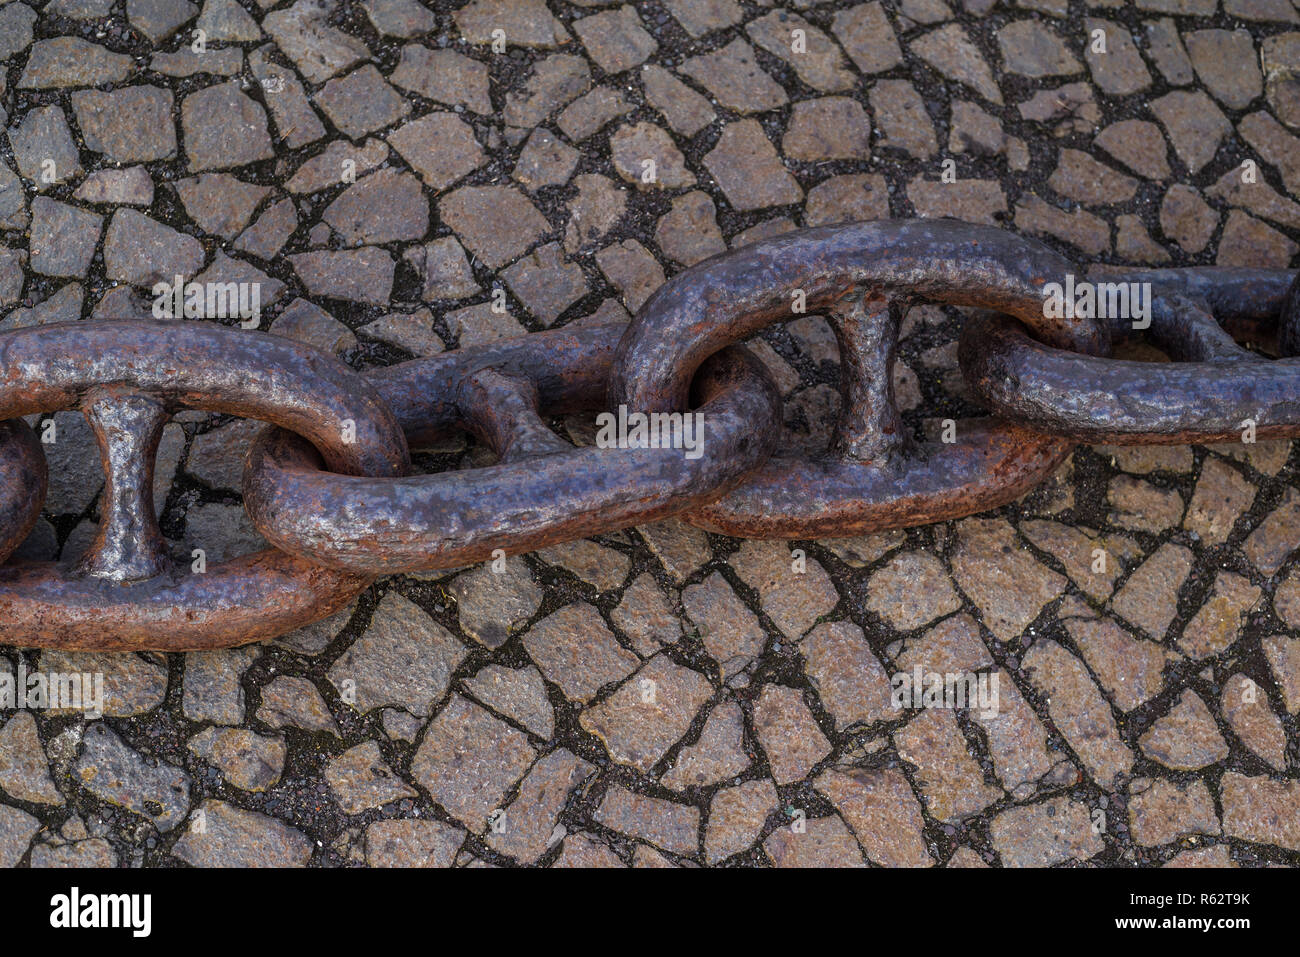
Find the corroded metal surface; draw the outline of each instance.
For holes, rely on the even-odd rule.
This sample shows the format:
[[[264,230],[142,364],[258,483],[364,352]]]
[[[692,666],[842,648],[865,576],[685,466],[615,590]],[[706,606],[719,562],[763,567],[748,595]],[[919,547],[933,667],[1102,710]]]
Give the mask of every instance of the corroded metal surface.
[[[1237,345],[1230,333],[1288,353],[1292,347],[1279,342],[1284,302],[1295,275],[1292,271],[1207,268],[1106,273],[1106,281],[1149,282],[1154,292],[1148,337],[1175,361],[1164,363],[1092,358],[1037,343],[1004,317],[980,316],[965,327],[960,346],[960,367],[973,391],[998,414],[1043,431],[1081,441],[1102,441],[1114,444],[1166,444],[1239,440],[1251,424],[1258,439],[1300,436],[1300,359],[1270,359]],[[1135,336],[1131,319],[1113,319],[1115,337]]]
[[[369,383],[330,356],[285,339],[202,323],[115,321],[51,325],[17,331],[0,338],[0,417],[78,408],[86,415],[98,442],[106,478],[101,520],[95,541],[76,564],[21,563],[0,568],[0,640],[14,645],[73,648],[187,650],[234,645],[269,637],[336,611],[370,582],[365,576],[335,571],[269,550],[220,564],[172,562],[157,525],[152,494],[154,456],[165,420],[175,409],[194,408],[254,417],[302,431],[332,468],[345,473],[399,475],[410,465],[405,441],[390,412]]]
[[[573,448],[551,433],[539,416],[601,407],[614,347],[625,327],[613,325],[537,334],[514,342],[470,349],[392,367],[375,376],[376,385],[417,444],[458,425],[473,429],[501,458],[488,468],[391,479],[346,478],[321,471],[319,459],[304,442],[278,429],[263,434],[250,453],[244,488],[246,508],[262,535],[282,549],[336,567],[374,573],[450,567],[488,558],[496,548],[511,554],[657,519],[709,501],[733,488],[770,455],[779,431],[779,401],[764,369],[743,349],[725,350],[699,369],[692,407],[705,422],[701,456],[689,459],[680,448]]]
[[[902,428],[893,397],[892,372],[901,305],[920,300],[991,308],[1018,318],[1049,343],[1100,356],[1109,351],[1109,327],[1091,320],[1044,319],[1042,287],[1074,271],[1068,261],[1039,244],[993,228],[949,221],[870,222],[815,229],[773,239],[701,263],[660,288],[641,309],[618,349],[609,404],[625,403],[634,410],[661,411],[682,408],[691,374],[700,361],[723,346],[796,314],[797,306],[827,314],[840,342],[842,414],[835,438],[825,456],[808,461],[786,457],[773,458],[744,488],[686,518],[707,528],[740,536],[793,538],[856,534],[962,516],[1007,502],[1050,474],[1070,451],[1066,441],[988,422],[962,423],[950,442],[913,443]]]

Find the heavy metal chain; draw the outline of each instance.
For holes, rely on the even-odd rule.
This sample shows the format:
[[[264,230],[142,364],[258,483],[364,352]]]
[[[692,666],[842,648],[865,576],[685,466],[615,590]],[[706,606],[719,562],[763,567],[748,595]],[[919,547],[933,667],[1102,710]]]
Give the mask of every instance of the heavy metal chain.
[[[226,647],[272,637],[340,610],[379,575],[447,568],[678,515],[698,526],[736,536],[797,539],[843,536],[956,518],[1010,502],[1052,474],[1079,440],[1135,444],[1221,441],[1247,431],[1261,438],[1300,436],[1300,282],[1293,271],[1217,268],[1083,271],[1035,240],[948,219],[847,224],[789,234],[702,262],[661,287],[628,325],[571,327],[411,361],[361,376],[331,355],[283,338],[202,322],[108,320],[39,326],[0,335],[0,563],[9,557],[36,523],[47,491],[42,447],[20,416],[79,408],[95,432],[106,477],[97,538],[75,563],[12,562],[0,566],[0,642],[26,647],[177,651]],[[268,422],[247,456],[242,493],[252,523],[273,547],[206,568],[171,560],[152,500],[154,458],[166,419],[183,408],[216,411]],[[738,341],[802,310],[827,315],[839,340],[842,411],[828,450],[811,458],[776,454],[782,419],[779,396],[764,367]],[[896,408],[892,376],[901,316],[916,301],[976,308],[963,328],[958,359],[968,386],[997,417],[963,422],[935,442],[913,442]],[[498,458],[486,468],[412,475],[409,453],[460,429],[474,433]],[[614,440],[576,448],[550,431],[545,417],[597,410]],[[1142,330],[1175,361],[1156,363],[1110,359],[1112,343]],[[1278,360],[1238,346],[1238,338],[1271,347]]]

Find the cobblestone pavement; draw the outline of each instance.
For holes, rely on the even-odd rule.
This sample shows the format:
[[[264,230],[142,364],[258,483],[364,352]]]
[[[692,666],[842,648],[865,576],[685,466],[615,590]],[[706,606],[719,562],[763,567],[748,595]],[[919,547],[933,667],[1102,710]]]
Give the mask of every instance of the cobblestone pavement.
[[[381,580],[344,614],[271,643],[220,653],[165,656],[3,652],[0,669],[105,674],[105,719],[41,710],[0,711],[0,864],[600,865],[1295,865],[1300,862],[1300,482],[1300,459],[1286,442],[1203,448],[1080,448],[1057,480],[997,513],[856,540],[787,543],[727,540],[673,521],[474,568]],[[666,277],[714,253],[801,225],[946,213],[1035,235],[1080,262],[1290,265],[1300,234],[1300,14],[1290,0],[791,2],[786,9],[752,0],[452,0],[203,0],[0,0],[0,329],[64,319],[149,314],[152,284],[174,278],[260,283],[262,327],[335,351],[359,369],[595,317],[626,319]],[[254,424],[189,413],[167,427],[159,457],[163,529],[182,551],[201,544],[212,561],[256,546],[235,491]],[[822,318],[801,316],[754,343],[784,391],[790,445],[817,447],[836,409],[834,340]],[[88,427],[71,412],[57,415],[46,516],[22,554],[72,557],[91,540],[102,478]],[[897,382],[910,427],[970,413],[955,364],[956,310],[916,307],[906,319]],[[997,676],[997,711],[894,708],[889,678],[916,670]],[[423,464],[482,464],[479,448],[438,449]],[[588,416],[556,424],[580,442],[593,433]]]

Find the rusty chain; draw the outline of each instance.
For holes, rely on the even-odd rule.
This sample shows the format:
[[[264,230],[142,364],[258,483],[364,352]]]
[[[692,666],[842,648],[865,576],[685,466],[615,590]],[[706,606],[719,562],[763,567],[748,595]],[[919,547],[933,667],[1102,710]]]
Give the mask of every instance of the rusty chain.
[[[107,320],[41,326],[0,334],[0,562],[9,558],[38,520],[48,481],[41,444],[21,416],[79,408],[95,433],[106,478],[97,537],[76,562],[0,564],[0,641],[21,646],[174,651],[226,647],[271,637],[335,613],[380,575],[447,568],[678,515],[705,529],[746,537],[832,538],[961,517],[1009,502],[1050,476],[1079,440],[1134,444],[1221,441],[1246,431],[1261,438],[1300,436],[1300,307],[1300,282],[1293,271],[1211,268],[1081,271],[1045,245],[993,228],[944,219],[863,223],[803,230],[706,260],[659,288],[628,325],[570,327],[398,364],[362,376],[334,357],[294,341],[206,322]],[[181,409],[201,409],[269,422],[248,453],[242,490],[248,515],[272,548],[207,567],[168,555],[152,498],[154,459],[164,423]],[[828,449],[811,458],[780,454],[781,400],[765,369],[738,341],[801,312],[827,315],[839,343],[842,409]],[[961,335],[958,359],[967,384],[996,417],[946,422],[939,440],[916,442],[905,428],[895,402],[892,373],[902,315],[917,301],[972,308]],[[497,456],[484,468],[411,475],[409,451],[468,430]],[[596,446],[573,446],[550,431],[546,416],[600,411]],[[1166,363],[1111,358],[1111,349],[1142,332],[1174,361]],[[1239,339],[1282,358],[1238,346]]]

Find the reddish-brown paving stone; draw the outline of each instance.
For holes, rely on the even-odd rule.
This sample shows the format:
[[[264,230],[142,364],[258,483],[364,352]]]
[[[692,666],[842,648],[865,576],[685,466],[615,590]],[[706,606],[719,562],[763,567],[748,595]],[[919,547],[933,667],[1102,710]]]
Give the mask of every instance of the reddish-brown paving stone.
[[[945,822],[956,821],[980,812],[1003,796],[1001,789],[985,783],[979,766],[968,752],[968,746],[951,710],[934,709],[924,711],[892,735],[900,757],[914,766],[917,783],[930,815]]]
[[[1192,690],[1183,693],[1169,713],[1156,721],[1139,739],[1139,746],[1148,757],[1174,770],[1196,770],[1225,759],[1229,751],[1205,702]]]
[[[990,825],[991,841],[1005,867],[1043,867],[1067,861],[1085,861],[1105,850],[1105,843],[1095,829],[1093,810],[1068,796],[1060,796],[1037,804],[1007,809],[994,818]]]
[[[905,777],[897,770],[832,769],[823,772],[815,781],[816,788],[830,800],[853,831],[870,863],[888,867],[930,867],[934,863],[928,852],[923,832],[924,825],[920,807]]]
[[[1234,771],[1224,773],[1221,783],[1221,799],[1223,810],[1223,829],[1227,836],[1262,844],[1272,844],[1295,851],[1300,851],[1300,782],[1292,781],[1283,782],[1261,777],[1249,777]]]
[[[866,866],[860,849],[852,834],[840,818],[833,816],[801,821],[802,829],[797,831],[791,826],[780,827],[764,841],[763,851],[774,866],[791,868],[858,867]]]
[[[1213,800],[1204,782],[1197,780],[1177,782],[1161,778],[1153,779],[1140,778],[1130,782],[1128,804],[1129,822],[1135,840],[1146,847],[1166,844],[1192,834],[1215,835],[1220,834],[1220,827]]]
[[[832,749],[798,690],[766,683],[754,704],[753,726],[760,745],[766,753],[774,781],[780,786],[800,779],[830,753]]]

